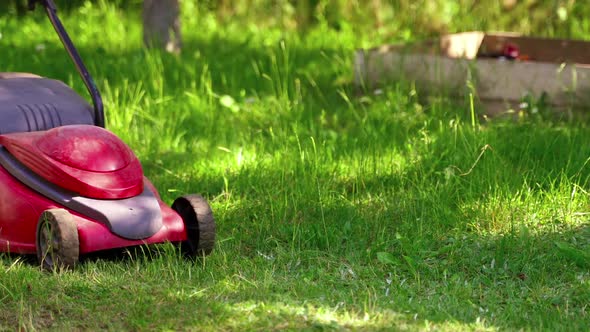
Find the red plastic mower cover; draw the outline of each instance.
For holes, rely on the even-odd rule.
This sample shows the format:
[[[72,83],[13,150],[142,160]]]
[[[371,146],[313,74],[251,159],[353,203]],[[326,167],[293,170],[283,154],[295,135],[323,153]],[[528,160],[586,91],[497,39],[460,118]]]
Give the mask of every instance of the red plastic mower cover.
[[[14,157],[41,177],[54,184],[85,197],[100,199],[120,199],[132,197],[141,194],[143,190],[143,173],[140,162],[130,149],[117,136],[102,128],[89,125],[70,125],[55,128],[47,131],[5,134],[0,136],[0,145],[4,146]]]

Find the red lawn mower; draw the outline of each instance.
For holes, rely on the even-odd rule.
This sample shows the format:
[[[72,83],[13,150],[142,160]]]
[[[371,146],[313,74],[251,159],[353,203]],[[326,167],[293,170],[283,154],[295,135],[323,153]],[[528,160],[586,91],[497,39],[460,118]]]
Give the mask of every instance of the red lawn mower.
[[[54,0],[29,0],[31,10],[38,4],[43,6],[51,22],[89,91],[94,108],[62,82],[26,73],[0,73],[0,251],[22,254],[36,254],[43,269],[52,270],[75,267],[81,255],[104,250],[165,242],[177,243],[187,256],[196,257],[209,254],[213,250],[215,239],[215,224],[211,208],[204,198],[198,195],[189,195],[177,198],[170,208],[163,202],[154,186],[144,175],[139,160],[125,143],[105,128],[103,104],[98,90],[58,17]]]

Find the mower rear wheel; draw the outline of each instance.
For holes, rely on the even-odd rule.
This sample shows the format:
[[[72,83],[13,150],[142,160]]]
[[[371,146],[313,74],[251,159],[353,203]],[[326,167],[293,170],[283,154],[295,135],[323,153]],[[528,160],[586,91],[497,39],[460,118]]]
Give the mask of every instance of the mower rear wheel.
[[[187,235],[187,240],[181,243],[181,249],[188,257],[197,257],[209,255],[212,251],[214,247],[216,234],[216,227],[212,211],[210,206],[204,198],[199,195],[193,194],[177,198],[172,205],[172,209],[176,211],[181,217],[184,223]]]
[[[64,269],[71,269],[78,263],[79,257],[79,241],[77,227],[72,215],[67,211],[63,209],[50,209],[43,212],[39,218],[37,226],[36,237],[37,258],[43,270],[56,271]]]

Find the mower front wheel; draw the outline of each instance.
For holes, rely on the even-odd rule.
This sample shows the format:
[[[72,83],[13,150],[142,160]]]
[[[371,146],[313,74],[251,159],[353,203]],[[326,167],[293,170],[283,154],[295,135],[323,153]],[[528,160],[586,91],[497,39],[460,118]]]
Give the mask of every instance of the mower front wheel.
[[[176,211],[181,216],[186,230],[187,240],[181,243],[181,249],[183,253],[190,257],[197,257],[209,255],[214,248],[216,232],[216,227],[211,207],[203,197],[199,195],[194,194],[180,197],[176,199],[172,205],[172,209]]]
[[[50,209],[43,212],[39,218],[37,226],[36,237],[36,248],[38,260],[42,269],[49,271],[57,271],[63,269],[71,269],[78,263],[79,257],[79,242],[77,226],[71,214],[67,211],[63,209]]]

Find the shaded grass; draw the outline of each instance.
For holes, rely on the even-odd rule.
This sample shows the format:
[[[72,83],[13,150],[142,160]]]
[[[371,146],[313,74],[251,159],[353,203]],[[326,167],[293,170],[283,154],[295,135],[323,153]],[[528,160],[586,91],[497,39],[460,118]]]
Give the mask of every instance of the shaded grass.
[[[572,121],[525,113],[516,121],[472,122],[468,105],[437,95],[424,95],[409,82],[400,82],[377,91],[357,91],[346,83],[352,78],[351,54],[356,45],[350,31],[335,31],[321,26],[306,36],[284,31],[239,30],[235,25],[188,25],[186,47],[180,57],[141,50],[138,24],[120,23],[132,18],[105,4],[78,9],[85,19],[65,18],[104,94],[109,128],[129,144],[141,159],[145,171],[168,203],[183,193],[202,192],[211,200],[218,225],[218,244],[212,256],[197,262],[184,261],[170,245],[119,259],[90,259],[73,271],[48,275],[18,257],[3,256],[0,260],[0,329],[221,330],[492,330],[499,329],[552,330],[584,330],[589,324],[590,277],[586,255],[590,249],[588,182],[590,147],[586,143],[590,129],[582,116]],[[64,80],[83,94],[83,87],[55,39],[42,34],[49,26],[35,17],[19,20],[0,18],[3,69],[29,71]]]

